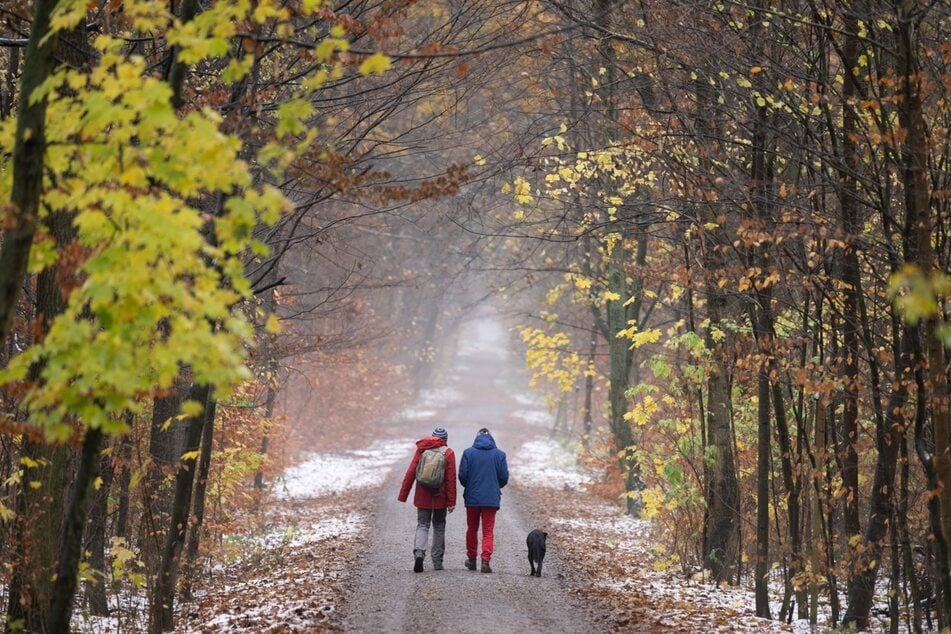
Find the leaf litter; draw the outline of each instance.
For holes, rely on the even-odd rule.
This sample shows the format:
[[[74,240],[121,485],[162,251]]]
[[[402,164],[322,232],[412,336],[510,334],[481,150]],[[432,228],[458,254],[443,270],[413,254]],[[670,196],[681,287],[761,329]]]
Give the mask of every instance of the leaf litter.
[[[816,626],[800,620],[787,623],[756,617],[753,587],[716,585],[695,575],[684,575],[678,567],[664,563],[663,537],[656,533],[650,521],[625,515],[620,504],[600,497],[585,489],[585,484],[595,481],[597,474],[587,473],[577,465],[573,455],[553,439],[528,442],[512,459],[513,482],[527,506],[525,510],[537,525],[548,531],[548,550],[561,560],[561,576],[571,592],[588,604],[602,631],[713,632],[803,632],[824,631],[829,628],[829,611],[820,609]],[[782,589],[777,582],[770,589],[772,615],[779,614]],[[873,622],[872,629],[881,629],[885,624]]]

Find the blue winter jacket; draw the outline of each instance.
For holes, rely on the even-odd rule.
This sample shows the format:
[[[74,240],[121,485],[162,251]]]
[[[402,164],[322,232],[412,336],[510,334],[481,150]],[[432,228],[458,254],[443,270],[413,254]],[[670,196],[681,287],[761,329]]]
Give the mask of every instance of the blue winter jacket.
[[[458,473],[459,480],[464,488],[464,506],[500,508],[501,490],[508,483],[509,473],[505,453],[496,447],[494,439],[488,434],[482,434],[477,436],[472,446],[464,450],[461,460]]]

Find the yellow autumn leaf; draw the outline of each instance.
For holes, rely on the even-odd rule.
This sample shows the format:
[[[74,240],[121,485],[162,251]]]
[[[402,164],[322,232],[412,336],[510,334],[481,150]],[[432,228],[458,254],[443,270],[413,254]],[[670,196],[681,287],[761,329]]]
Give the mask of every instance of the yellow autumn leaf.
[[[531,184],[522,177],[516,177],[513,183],[515,201],[521,204],[527,204],[532,203],[534,199],[531,193]]]
[[[265,331],[271,334],[279,334],[282,329],[280,322],[276,314],[272,313],[268,316],[265,325]]]
[[[642,332],[637,332],[630,336],[632,343],[630,347],[631,349],[635,349],[649,343],[653,343],[659,340],[662,332],[658,329],[649,329]]]
[[[372,74],[382,74],[391,68],[391,58],[385,54],[377,52],[371,55],[360,64],[359,69],[360,74],[364,76],[368,76]]]
[[[185,400],[181,406],[181,417],[195,417],[201,414],[204,408],[203,404],[194,400]]]

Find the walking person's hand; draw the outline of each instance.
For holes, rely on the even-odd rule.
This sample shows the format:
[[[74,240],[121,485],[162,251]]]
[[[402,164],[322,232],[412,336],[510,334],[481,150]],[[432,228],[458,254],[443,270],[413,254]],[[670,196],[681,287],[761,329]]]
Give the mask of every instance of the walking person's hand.
[[[447,509],[448,513],[450,513],[451,514],[454,510],[455,506],[448,506]]]

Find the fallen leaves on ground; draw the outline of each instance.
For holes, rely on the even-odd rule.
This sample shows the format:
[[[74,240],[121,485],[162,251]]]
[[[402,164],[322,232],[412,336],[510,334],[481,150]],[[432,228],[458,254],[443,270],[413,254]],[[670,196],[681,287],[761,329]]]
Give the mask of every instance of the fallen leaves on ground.
[[[678,570],[654,571],[654,558],[647,546],[653,542],[650,523],[623,515],[619,508],[585,492],[568,487],[558,489],[540,486],[519,486],[519,490],[533,525],[548,531],[548,551],[556,554],[561,563],[559,571],[569,590],[591,608],[591,616],[604,631],[723,632],[792,632],[792,626],[754,617],[749,610],[749,592],[743,588],[721,587],[683,577]]]
[[[182,604],[178,631],[207,633],[244,631],[267,633],[339,631],[341,627],[341,608],[349,588],[352,571],[365,548],[370,507],[365,490],[352,493],[311,499],[275,501],[268,511],[268,525],[254,537],[244,538],[242,555],[231,564],[214,567],[208,577],[193,586],[195,600]]]

